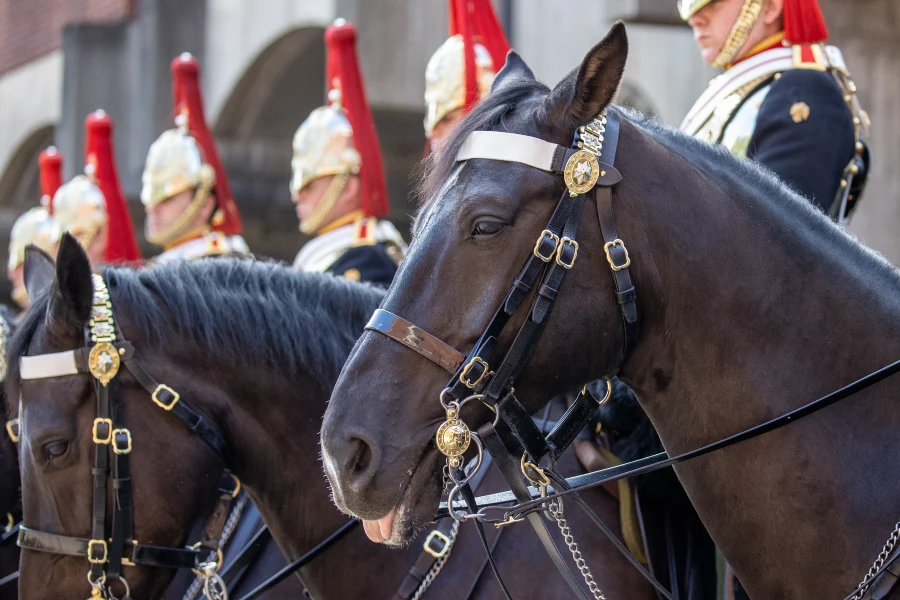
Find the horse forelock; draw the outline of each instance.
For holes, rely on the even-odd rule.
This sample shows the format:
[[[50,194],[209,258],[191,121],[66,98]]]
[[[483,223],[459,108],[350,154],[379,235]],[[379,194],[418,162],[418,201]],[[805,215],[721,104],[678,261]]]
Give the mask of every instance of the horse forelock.
[[[427,212],[428,205],[435,201],[454,167],[459,149],[470,134],[475,131],[490,131],[505,130],[506,117],[515,109],[531,107],[535,109],[528,116],[533,119],[536,128],[546,126],[546,115],[535,105],[549,93],[550,89],[535,79],[524,79],[508,84],[498,90],[494,90],[471,111],[453,130],[439,150],[431,154],[426,161],[417,188],[421,208],[420,213]]]

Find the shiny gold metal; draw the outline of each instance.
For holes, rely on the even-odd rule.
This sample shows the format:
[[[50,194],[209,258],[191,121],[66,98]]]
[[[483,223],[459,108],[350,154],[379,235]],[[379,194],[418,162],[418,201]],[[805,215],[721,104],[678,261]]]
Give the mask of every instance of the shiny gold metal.
[[[801,101],[792,105],[790,109],[790,114],[794,123],[800,123],[808,120],[811,113],[809,105]]]
[[[763,5],[763,0],[745,0],[743,7],[721,51],[711,64],[715,68],[726,68],[734,62],[738,54],[746,43],[753,28],[761,13]]]
[[[560,243],[557,248],[556,257],[556,263],[566,269],[571,269],[574,265],[578,254],[579,246],[578,242],[564,235],[560,240]],[[566,245],[571,245],[574,251],[570,261],[566,263],[562,258],[562,252]]]
[[[13,443],[19,443],[20,439],[20,422],[18,418],[7,421],[5,426],[7,434]]]
[[[108,558],[108,546],[106,540],[99,540],[93,539],[88,542],[87,553],[88,561],[93,564],[103,564],[107,562]],[[102,550],[102,556],[99,558],[93,558],[93,549],[99,546]]]
[[[87,175],[79,175],[59,188],[53,198],[53,216],[60,231],[72,234],[83,248],[87,249],[95,237],[108,223],[105,199],[101,191]]]
[[[170,387],[164,384],[159,384],[151,396],[152,401],[166,411],[170,411],[177,405],[180,400],[180,394]],[[163,402],[159,397],[160,392],[167,391],[173,396],[173,399],[168,403]]]
[[[350,173],[341,173],[336,175],[329,185],[324,194],[317,203],[311,215],[302,221],[299,226],[300,232],[306,235],[316,235],[325,223],[349,181]]]
[[[498,529],[517,523],[524,521],[524,517],[519,518],[515,518],[511,516],[499,523],[495,523],[495,527]]]
[[[113,433],[113,424],[111,419],[107,418],[95,418],[92,429],[92,439],[95,444],[100,445],[107,445],[111,443]],[[106,435],[102,438],[99,433],[99,425],[106,425]]]
[[[120,366],[120,356],[114,347],[110,344],[106,342],[100,342],[93,346],[89,355],[88,365],[91,373],[104,387],[116,376]]]
[[[216,547],[215,551],[216,555],[215,568],[216,572],[221,568],[223,561],[223,554],[221,548]],[[203,546],[204,542],[200,541],[191,546],[191,550],[196,550]],[[201,577],[205,574],[196,569],[192,569],[192,572]],[[211,547],[209,551],[212,551]]]
[[[608,262],[612,270],[617,272],[626,268],[631,265],[630,257],[627,249],[621,239],[616,239],[603,245],[604,246],[604,251]],[[625,253],[625,262],[621,265],[616,265],[611,255],[610,250],[616,246],[621,247]]]
[[[526,454],[523,454],[520,460],[520,468],[524,476],[536,487],[545,488],[551,485],[551,482],[543,470],[537,465],[531,461],[526,459]],[[535,478],[531,473],[538,475]]]
[[[599,178],[600,172],[599,162],[594,154],[586,150],[578,150],[569,158],[564,169],[564,180],[569,191],[570,196],[574,197],[589,192],[595,185]]]
[[[315,179],[330,175],[358,175],[361,164],[361,157],[354,144],[352,129],[344,110],[339,101],[339,94],[331,94],[332,103],[314,110],[298,128],[293,139],[292,177],[289,189],[293,195],[299,192]]]
[[[423,550],[434,558],[439,559],[447,555],[451,547],[451,542],[450,538],[438,530],[432,530],[426,538],[423,545]],[[439,550],[435,550],[431,545],[434,540],[438,540],[443,544]]]
[[[8,512],[6,515],[7,519],[7,523],[4,529],[4,533],[9,533],[15,525],[15,520],[12,514]]]
[[[478,387],[490,373],[488,363],[479,357],[475,356],[467,364],[460,375],[460,381],[470,389],[474,389]],[[482,373],[473,381],[469,379],[469,375],[476,366],[482,366]]]
[[[55,255],[55,249],[60,237],[60,231],[59,226],[44,207],[34,207],[22,214],[13,225],[10,235],[8,270],[12,271],[24,262],[25,249],[29,244],[33,244],[51,255]]]
[[[146,206],[155,206],[179,193],[196,188],[202,184],[212,187],[215,177],[212,167],[204,162],[197,142],[189,133],[185,126],[165,131],[154,141],[149,150],[142,175],[141,202]]]
[[[450,459],[455,459],[463,455],[470,445],[471,439],[471,433],[467,425],[458,418],[458,411],[452,407],[447,409],[446,414],[447,419],[439,428],[436,434],[436,444],[440,452]]]
[[[122,455],[130,454],[133,447],[132,437],[129,429],[123,428],[119,429],[112,430],[112,449],[115,454]],[[123,434],[125,435],[127,443],[123,449],[119,447],[115,440],[116,436]]]
[[[680,16],[684,21],[688,21],[691,17],[704,7],[712,2],[714,0],[678,0],[677,5]]]
[[[605,404],[610,400],[613,388],[611,379],[605,380],[607,387],[606,393],[603,399],[599,401],[598,406],[601,406]],[[586,390],[586,385],[585,388]]]
[[[544,262],[549,262],[553,260],[557,250],[560,241],[559,236],[546,229],[541,232],[534,246],[533,254]],[[554,244],[553,250],[546,256],[540,253],[540,249],[545,237],[549,237]]]
[[[429,60],[426,69],[425,95],[426,115],[424,122],[426,138],[430,138],[435,126],[451,112],[465,106],[466,92],[465,49],[462,35],[456,35],[447,39],[435,52]],[[483,45],[475,43],[476,80],[478,85],[479,101],[490,93],[490,89],[496,74],[490,55]]]

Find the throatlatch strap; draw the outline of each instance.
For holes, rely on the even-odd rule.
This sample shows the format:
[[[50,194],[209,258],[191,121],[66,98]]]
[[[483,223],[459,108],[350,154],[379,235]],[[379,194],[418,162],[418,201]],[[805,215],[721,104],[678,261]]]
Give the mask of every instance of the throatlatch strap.
[[[512,460],[508,450],[499,437],[492,424],[488,423],[479,429],[478,433],[486,448],[491,454],[515,496],[520,498],[520,502],[530,500],[531,496],[519,473],[518,467]],[[587,596],[578,583],[555,544],[539,514],[534,512],[528,514],[527,518],[552,561],[552,562],[578,599],[587,600]]]

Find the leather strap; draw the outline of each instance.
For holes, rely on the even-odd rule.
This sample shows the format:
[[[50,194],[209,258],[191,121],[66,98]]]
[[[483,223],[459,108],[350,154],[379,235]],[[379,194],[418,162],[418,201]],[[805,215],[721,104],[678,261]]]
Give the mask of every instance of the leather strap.
[[[379,332],[411,349],[435,363],[452,374],[456,372],[464,360],[465,356],[438,338],[400,317],[383,309],[376,309],[365,329]]]
[[[479,429],[478,433],[486,448],[494,458],[498,467],[509,485],[513,494],[522,501],[530,499],[531,495],[519,474],[518,467],[512,460],[508,450],[501,440],[492,424],[488,423]],[[587,596],[570,571],[564,559],[555,544],[539,514],[535,513],[530,513],[526,516],[557,570],[572,590],[576,597],[582,600],[587,600]]]

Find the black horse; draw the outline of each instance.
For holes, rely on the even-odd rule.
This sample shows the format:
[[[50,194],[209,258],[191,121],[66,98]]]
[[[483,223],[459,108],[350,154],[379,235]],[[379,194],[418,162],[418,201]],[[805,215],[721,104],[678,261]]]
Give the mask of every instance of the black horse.
[[[555,308],[514,389],[525,408],[534,411],[550,398],[592,380],[618,375],[636,394],[670,453],[681,453],[744,430],[843,386],[900,358],[900,274],[880,256],[862,246],[758,166],[615,107],[620,123],[614,166],[623,178],[587,192],[575,258],[567,245],[565,263],[575,262],[561,290],[539,288],[542,298],[556,297]],[[900,451],[900,378],[895,377],[789,427],[676,467],[676,471],[705,525],[752,597],[810,600],[845,597],[864,576],[897,522],[900,483],[894,458]],[[609,107],[622,79],[627,53],[625,29],[619,23],[554,90],[541,85],[518,56],[511,54],[490,93],[466,118],[431,162],[411,249],[381,307],[467,353],[475,344],[529,256],[548,253],[541,233],[565,187],[561,176],[528,165],[529,146],[505,136],[492,150],[517,159],[456,158],[473,131],[519,133],[544,150],[548,143],[569,148],[579,127],[589,125]],[[448,417],[438,398],[448,374],[440,367],[379,332],[367,331],[350,357],[332,396],[322,429],[323,460],[339,508],[388,528],[387,537],[400,544],[428,518],[442,491],[436,476],[443,461],[434,444],[435,429]],[[624,322],[631,323],[629,287],[614,273],[621,291],[617,297],[610,268],[630,270],[642,332],[628,355]],[[493,357],[502,359],[531,304],[525,303],[500,336]],[[490,412],[471,402],[462,416],[472,429],[494,419]],[[617,229],[615,242],[603,235]]]
[[[369,316],[383,298],[384,291],[324,274],[304,274],[276,264],[232,259],[164,265],[139,271],[109,267],[102,270],[121,337],[134,344],[136,360],[154,377],[181,393],[181,402],[198,412],[226,441],[234,460],[227,466],[240,478],[288,558],[297,559],[345,524],[348,518],[334,509],[319,461],[318,431],[334,381]],[[89,374],[19,381],[18,358],[82,347],[93,295],[89,265],[79,245],[65,236],[55,269],[47,257],[32,251],[26,259],[27,286],[35,301],[12,342],[9,393],[21,396],[24,442],[22,446],[24,525],[31,529],[75,536],[90,536],[92,424],[97,413]],[[209,512],[213,500],[210,491],[224,465],[218,455],[182,422],[150,401],[145,390],[124,369],[109,386],[133,439],[131,465],[135,512],[135,539],[177,548],[195,540],[187,532]],[[371,546],[359,528],[308,563],[299,574],[313,598],[394,598],[413,562],[423,556],[422,540],[403,551]],[[474,531],[459,535],[449,558],[425,598],[500,598]],[[86,559],[25,550],[21,560],[21,586],[34,599],[83,599],[88,592]],[[564,584],[536,565],[541,551],[525,531],[490,532],[501,568],[513,576],[508,582],[514,593],[525,594],[537,580],[551,597],[566,595]],[[652,599],[652,590],[617,556],[593,571],[600,586],[620,598]],[[135,600],[159,597],[173,576],[166,570],[124,567]],[[614,556],[614,550],[598,531],[579,540],[584,551]],[[594,508],[613,521],[619,512],[612,497],[599,490],[590,497]],[[573,519],[573,526],[586,527],[586,523]],[[569,457],[569,472],[578,472]]]
[[[18,571],[19,551],[15,543],[15,526],[21,518],[20,489],[20,480],[16,447],[10,436],[17,435],[17,426],[11,422],[0,431],[0,600],[15,600],[17,596],[17,582],[14,575]],[[6,372],[6,360],[5,351],[14,325],[12,316],[4,307],[0,307],[0,317],[4,325],[0,331],[2,354],[0,360],[3,365],[0,371],[0,380],[5,380]],[[4,391],[0,390],[0,424],[6,425],[8,421],[7,399]]]

